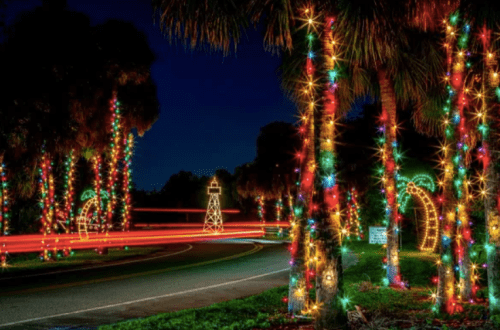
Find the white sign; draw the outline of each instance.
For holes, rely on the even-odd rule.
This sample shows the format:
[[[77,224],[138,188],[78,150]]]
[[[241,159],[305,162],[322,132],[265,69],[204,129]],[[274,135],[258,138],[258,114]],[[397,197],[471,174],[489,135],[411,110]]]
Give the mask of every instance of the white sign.
[[[369,227],[369,244],[387,244],[387,236],[386,232],[387,228],[385,227]]]

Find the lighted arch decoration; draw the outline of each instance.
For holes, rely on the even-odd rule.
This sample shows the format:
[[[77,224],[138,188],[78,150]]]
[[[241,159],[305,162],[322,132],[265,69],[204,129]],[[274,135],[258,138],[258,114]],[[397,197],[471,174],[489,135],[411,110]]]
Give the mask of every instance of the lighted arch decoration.
[[[435,252],[439,238],[439,227],[438,214],[430,193],[435,191],[436,187],[434,181],[429,175],[422,174],[418,174],[410,178],[399,176],[397,186],[399,194],[398,195],[399,208],[401,212],[405,212],[409,201],[413,196],[424,207],[425,221],[425,232],[424,237],[418,248],[422,251],[426,251]]]
[[[98,196],[93,189],[89,189],[84,191],[81,197],[81,201],[86,201],[81,211],[76,220],[77,228],[80,238],[80,239],[84,239],[88,238],[88,234],[92,232],[99,232],[100,225],[100,221],[98,221],[96,213],[98,200]],[[109,197],[106,191],[101,190],[101,204],[104,200],[108,201]],[[102,204],[101,207],[102,210]]]

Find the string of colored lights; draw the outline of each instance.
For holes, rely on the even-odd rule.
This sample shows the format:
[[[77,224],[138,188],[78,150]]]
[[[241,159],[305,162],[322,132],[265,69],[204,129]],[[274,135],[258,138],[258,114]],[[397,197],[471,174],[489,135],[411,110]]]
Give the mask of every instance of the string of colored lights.
[[[480,176],[481,190],[481,197],[485,198],[494,194],[494,192],[488,190],[488,182],[496,180],[495,169],[495,165],[491,158],[490,144],[499,137],[490,135],[490,127],[496,123],[492,116],[492,109],[494,109],[495,95],[500,100],[499,76],[498,72],[497,51],[493,50],[492,33],[493,32],[485,26],[480,30],[479,36],[481,40],[483,58],[482,62],[483,66],[480,92],[476,94],[476,98],[481,103],[477,113],[479,120],[477,128],[481,135],[482,145],[479,150],[483,166],[483,170]],[[484,246],[487,254],[487,263],[482,266],[487,268],[488,286],[488,295],[490,315],[500,313],[500,281],[498,278],[497,269],[493,269],[491,263],[498,265],[498,260],[500,241],[500,218],[497,213],[500,212],[500,191],[498,191],[496,198],[496,206],[491,198],[485,199],[485,212],[487,224],[486,238]],[[493,185],[498,185],[498,182],[494,182]],[[488,82],[488,89],[485,82]]]
[[[396,114],[395,104],[389,100],[382,102],[382,112],[380,118],[380,125],[378,129],[379,136],[377,140],[382,165],[378,171],[382,187],[381,192],[384,196],[383,202],[385,210],[385,217],[382,223],[387,226],[387,256],[383,258],[383,266],[387,273],[387,277],[383,279],[385,285],[393,284],[399,286],[403,285],[399,269],[398,238],[401,217],[398,212],[396,183],[398,179],[400,167],[398,163],[402,157],[398,147],[398,143],[396,137],[397,133]],[[381,95],[395,95],[394,89],[387,80],[381,73]],[[386,102],[390,106],[388,108],[384,105]]]
[[[0,162],[0,176],[1,180],[0,199],[0,235],[4,236],[9,234],[9,202],[8,187],[7,176],[5,170],[5,164]]]
[[[318,86],[314,76],[316,70],[314,62],[321,58],[315,51],[314,44],[317,40],[317,31],[314,10],[311,6],[306,10],[306,23],[307,29],[306,38],[308,49],[306,62],[307,88],[305,91],[305,97],[307,104],[307,115],[308,135],[305,141],[307,152],[307,157],[304,170],[302,177],[301,189],[306,197],[305,204],[307,206],[306,229],[304,240],[304,255],[305,265],[304,282],[303,286],[304,290],[304,308],[301,314],[310,315],[313,313],[315,304],[310,297],[310,292],[314,286],[314,279],[317,272],[316,266],[317,256],[317,246],[314,242],[317,237],[316,224],[312,216],[314,210],[313,199],[314,181],[316,168],[315,145],[315,138],[314,117],[316,109],[316,95]],[[320,142],[320,148],[323,143]]]
[[[42,146],[42,153],[39,170],[40,179],[39,179],[41,195],[42,200],[40,204],[42,209],[41,220],[42,225],[41,232],[43,233],[42,246],[42,253],[39,257],[43,260],[48,260],[52,257],[52,253],[47,248],[48,245],[45,244],[45,238],[52,233],[54,210],[54,185],[52,173],[52,165],[50,160],[45,151],[45,146]]]
[[[280,197],[276,202],[276,221],[279,222],[280,222],[281,218],[282,206],[283,208],[282,198]]]
[[[107,191],[110,199],[107,205],[107,209],[106,220],[102,230],[108,232],[112,225],[114,210],[117,201],[116,186],[118,171],[118,163],[121,156],[121,152],[120,147],[121,143],[121,130],[120,123],[121,119],[120,108],[120,103],[117,99],[117,91],[114,89],[112,98],[110,102],[111,122],[111,130],[110,153],[109,168],[107,186]]]
[[[456,27],[459,20],[458,13],[452,13],[448,20],[443,20],[446,34],[445,45],[447,57],[447,71],[444,80],[446,85],[447,97],[445,106],[443,107],[444,143],[441,149],[443,154],[440,163],[442,167],[442,177],[438,182],[443,195],[437,200],[442,204],[442,213],[438,219],[443,222],[441,241],[441,256],[437,262],[438,268],[438,290],[436,294],[436,303],[432,309],[436,312],[443,310],[450,314],[457,312],[462,308],[455,298],[455,286],[454,261],[452,247],[456,225],[457,194],[460,189],[461,181],[458,181],[458,165],[460,158],[457,148],[459,146],[455,126],[460,124],[460,114],[459,110],[461,101],[458,96],[463,88],[464,51],[454,52],[455,45],[464,49],[468,40],[466,34],[460,36]],[[452,54],[456,55],[454,60]]]
[[[260,195],[256,197],[256,200],[258,204],[257,208],[258,210],[258,217],[261,222],[265,223],[265,200],[263,196]]]
[[[73,184],[75,179],[75,160],[74,151],[72,150],[68,156],[65,162],[65,175],[64,198],[64,202],[63,211],[65,222],[65,232],[70,233],[71,229],[71,225],[74,224],[74,214],[73,210],[74,202],[74,188]]]
[[[357,202],[357,194],[356,190],[353,186],[347,193],[347,226],[346,231],[347,235],[346,239],[350,240],[352,232],[356,236],[357,240],[360,240],[363,233],[363,229],[361,225],[360,207]]]
[[[313,59],[314,57],[313,47],[314,36],[311,32],[315,29],[314,22],[314,12],[312,8],[305,8],[303,14],[304,27],[307,27],[306,40],[308,47],[305,72],[304,87],[301,100],[305,109],[301,114],[301,125],[299,131],[303,138],[302,150],[298,155],[301,169],[295,169],[299,174],[297,185],[299,189],[294,210],[295,220],[292,224],[292,232],[290,236],[293,240],[290,250],[292,256],[290,263],[292,270],[290,278],[288,311],[292,313],[302,312],[306,314],[310,307],[309,290],[312,286],[310,280],[311,253],[310,248],[310,220],[312,205],[312,192],[314,181],[314,173],[316,165],[314,139],[315,88]]]
[[[124,152],[125,156],[124,160],[123,179],[123,198],[122,221],[122,230],[127,232],[130,228],[131,212],[130,214],[131,206],[131,196],[130,192],[131,186],[131,176],[132,168],[131,170],[133,148],[134,144],[134,137],[132,133],[129,133],[127,139],[124,139]]]
[[[289,190],[288,193],[288,205],[289,211],[288,216],[288,220],[290,224],[295,221],[294,212],[293,213],[294,208],[293,197],[290,192]]]
[[[100,154],[96,153],[92,159],[94,176],[94,191],[97,196],[97,203],[95,213],[96,218],[102,232],[103,223],[104,221],[102,214],[102,204],[101,187],[102,183],[101,170],[102,159]],[[108,203],[109,205],[109,200]]]
[[[5,171],[5,164],[2,162],[0,162],[0,176],[1,180],[0,195],[0,236],[5,236],[9,234],[9,220],[8,205],[9,207],[8,198],[8,188],[7,177]],[[7,263],[6,257],[6,253],[0,253],[0,263],[1,267],[5,267]]]
[[[456,96],[456,100],[453,108],[452,121],[455,126],[456,152],[452,159],[454,167],[454,177],[453,181],[457,203],[456,209],[455,236],[455,253],[457,264],[454,269],[459,275],[459,280],[457,286],[460,292],[457,297],[460,302],[462,298],[471,299],[471,280],[470,276],[471,264],[469,253],[469,244],[471,244],[471,235],[467,210],[469,204],[468,183],[469,185],[467,158],[470,148],[468,144],[469,136],[465,111],[468,102],[465,92],[465,87],[467,75],[466,71],[470,69],[470,64],[465,60],[470,56],[470,52],[466,49],[469,39],[470,26],[467,22],[463,22],[461,34],[457,41],[457,48],[451,79],[452,90]],[[460,311],[461,306],[455,308]],[[460,21],[458,17],[455,21]]]

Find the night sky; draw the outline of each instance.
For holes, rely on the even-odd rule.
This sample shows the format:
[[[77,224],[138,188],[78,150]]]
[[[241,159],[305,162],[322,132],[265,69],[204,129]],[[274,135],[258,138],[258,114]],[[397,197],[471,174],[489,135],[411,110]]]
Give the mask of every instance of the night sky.
[[[172,46],[163,36],[158,25],[153,25],[153,15],[150,0],[68,0],[68,9],[84,13],[89,16],[93,25],[103,23],[111,18],[130,22],[146,34],[150,46],[158,58],[150,70],[158,88],[158,97],[160,104],[160,118],[144,136],[137,139],[133,164],[133,179],[138,189],[153,190],[162,188],[170,176],[182,170],[190,171],[197,175],[212,175],[216,169],[222,168],[232,172],[236,166],[253,161],[256,151],[255,143],[261,127],[274,121],[296,122],[296,107],[281,91],[277,71],[280,61],[280,57],[264,51],[261,33],[249,28],[237,52],[225,57],[219,52],[210,53],[185,49],[181,40]],[[364,164],[351,175],[340,173],[340,179],[358,178],[358,171],[372,173],[367,167],[372,167],[378,160],[375,155],[376,117],[380,110],[377,106],[369,106],[364,114],[362,103],[348,115],[350,120],[340,124],[339,156],[343,159],[341,166],[357,162],[361,156]],[[402,129],[398,138],[402,143],[405,155],[434,165],[435,153],[438,140],[424,137],[415,133],[410,121],[410,112],[398,115]],[[8,26],[20,12],[33,9],[41,5],[42,0],[8,1],[6,17]],[[356,182],[362,185],[368,182]]]
[[[68,9],[89,15],[92,25],[103,23],[111,18],[131,22],[147,35],[148,43],[158,58],[150,70],[158,88],[158,97],[160,104],[160,118],[144,136],[136,140],[135,155],[133,159],[133,179],[139,189],[160,189],[171,175],[183,170],[199,175],[211,175],[217,169],[222,168],[232,172],[236,166],[252,161],[255,156],[255,143],[261,127],[273,121],[295,122],[296,107],[282,93],[276,71],[280,63],[280,58],[264,50],[260,32],[250,29],[235,53],[225,57],[219,52],[210,53],[185,49],[182,42],[171,45],[161,32],[158,25],[153,25],[151,0],[68,0]],[[7,1],[7,26],[11,23],[20,12],[30,10],[41,5],[42,1]]]

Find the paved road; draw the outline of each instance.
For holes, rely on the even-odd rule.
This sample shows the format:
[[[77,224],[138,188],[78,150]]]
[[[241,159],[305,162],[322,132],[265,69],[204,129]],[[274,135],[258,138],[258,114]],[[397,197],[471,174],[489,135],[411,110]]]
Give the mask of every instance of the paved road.
[[[0,330],[7,329],[88,329],[109,323],[188,308],[207,306],[213,303],[253,295],[274,287],[287,284],[289,254],[284,244],[261,245],[263,244],[201,243],[177,249],[185,252],[158,258],[149,258],[143,261],[92,269],[85,269],[74,272],[54,273],[45,276],[13,278],[6,280],[0,280]]]

